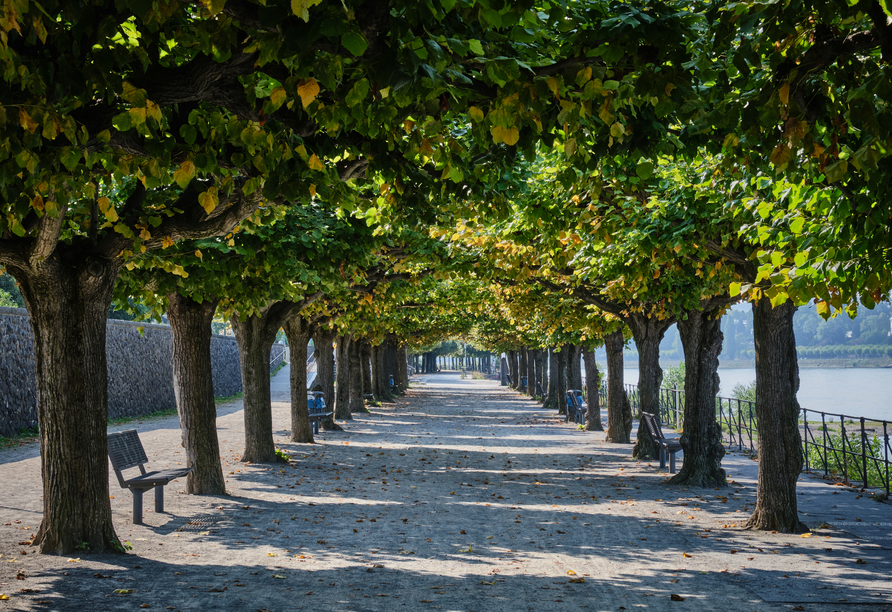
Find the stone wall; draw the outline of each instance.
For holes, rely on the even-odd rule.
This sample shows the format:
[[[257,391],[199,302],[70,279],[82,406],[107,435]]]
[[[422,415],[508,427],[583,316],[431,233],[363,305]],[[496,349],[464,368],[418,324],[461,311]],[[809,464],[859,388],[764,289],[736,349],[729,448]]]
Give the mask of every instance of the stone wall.
[[[171,331],[169,326],[125,321],[109,320],[107,324],[107,341],[109,418],[137,416],[176,407],[172,379],[172,352]],[[37,426],[35,367],[33,353],[33,338],[27,313],[24,309],[0,308],[0,435],[6,436]],[[211,343],[214,390],[216,397],[231,396],[241,391],[240,363],[235,337],[214,336]]]

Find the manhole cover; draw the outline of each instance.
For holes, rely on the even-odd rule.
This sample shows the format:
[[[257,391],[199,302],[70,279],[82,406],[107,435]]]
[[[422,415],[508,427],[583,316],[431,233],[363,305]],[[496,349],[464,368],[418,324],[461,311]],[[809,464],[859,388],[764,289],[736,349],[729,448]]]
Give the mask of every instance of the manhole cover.
[[[190,519],[175,531],[181,532],[186,531],[205,531],[217,524],[219,518],[214,516],[207,516],[205,517],[194,517]]]

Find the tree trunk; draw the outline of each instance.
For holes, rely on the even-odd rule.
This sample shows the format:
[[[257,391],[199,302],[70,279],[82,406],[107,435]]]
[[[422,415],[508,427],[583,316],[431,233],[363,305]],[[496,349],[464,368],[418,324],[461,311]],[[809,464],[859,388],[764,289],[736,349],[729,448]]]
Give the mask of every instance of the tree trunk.
[[[371,360],[372,352],[369,340],[363,340],[360,348],[362,384],[362,391],[363,395],[367,395],[374,394],[373,382],[371,368]]]
[[[334,353],[333,345],[336,331],[326,328],[317,328],[313,336],[317,366],[317,387],[323,392],[326,405],[330,411],[335,401],[335,386]],[[330,416],[321,422],[323,429],[331,431],[342,431],[341,427],[336,424]]]
[[[393,399],[393,391],[390,384],[390,380],[393,379],[394,383],[398,383],[398,356],[397,343],[393,335],[389,335],[383,345],[384,349],[384,362],[385,386]]]
[[[187,466],[194,469],[186,478],[186,489],[188,493],[202,495],[226,495],[225,484],[222,470],[216,424],[216,409],[213,386],[211,351],[212,321],[219,299],[209,299],[199,302],[189,297],[185,297],[175,291],[168,294],[169,307],[168,314],[172,334],[173,352],[173,383],[180,422],[183,446],[186,452]]]
[[[544,366],[543,368],[544,361],[547,357],[547,349],[540,349],[536,351],[535,368],[535,376],[537,385],[535,385],[537,397],[539,393],[539,386],[541,386],[544,392],[545,386]],[[544,402],[546,398],[541,396],[540,400]]]
[[[519,365],[517,352],[513,350],[510,350],[506,352],[508,362],[509,374],[511,380],[509,386],[513,389],[519,389]]]
[[[623,367],[623,358],[624,340],[622,331],[617,331],[605,336],[605,344],[607,364],[608,384],[608,396],[607,400],[608,410],[608,425],[606,441],[610,443],[619,443],[626,444],[630,443],[629,433],[626,429],[623,417],[624,390],[623,385],[624,376]]]
[[[539,351],[532,349],[527,349],[527,368],[526,372],[527,380],[527,394],[531,397],[536,397],[536,362]]]
[[[807,532],[808,528],[798,519],[796,484],[803,466],[802,442],[798,423],[800,408],[796,396],[799,386],[798,364],[792,318],[797,308],[789,301],[772,308],[769,299],[763,298],[753,305],[756,358],[756,411],[759,455],[757,500],[755,509],[747,524],[747,528],[792,533]]]
[[[600,385],[600,379],[595,357],[595,351],[586,347],[581,349],[585,364],[587,405],[585,431],[603,431],[603,426],[601,420],[599,391]]]
[[[715,399],[719,390],[719,378],[717,371],[722,346],[721,317],[717,309],[689,311],[685,320],[679,320],[677,325],[683,347],[685,360],[684,405],[683,431],[680,442],[684,451],[683,468],[670,480],[670,484],[706,487],[723,487],[727,484],[725,473],[720,464],[725,452],[722,442],[720,427],[716,420],[716,407]]]
[[[567,384],[568,346],[564,345],[557,354],[556,393],[557,411],[559,415],[567,415],[566,393],[568,388]]]
[[[244,321],[240,320],[238,314],[234,314],[230,319],[238,345],[242,376],[245,432],[245,449],[241,458],[242,462],[259,463],[273,463],[278,460],[272,434],[272,416],[270,378],[270,353],[278,328],[274,329],[268,324],[266,315],[246,317]]]
[[[638,384],[639,412],[647,412],[655,415],[658,423],[661,423],[660,412],[660,391],[663,375],[659,362],[659,345],[666,331],[674,322],[674,318],[659,319],[655,317],[649,317],[643,314],[635,313],[628,317],[627,322],[632,332],[639,355],[639,380]],[[636,444],[633,450],[633,458],[640,460],[651,460],[659,457],[659,448],[646,427],[639,426]]]
[[[34,340],[43,496],[43,518],[33,540],[41,552],[73,553],[83,542],[95,553],[113,549],[118,540],[114,530],[109,498],[107,446],[107,403],[106,318],[120,264],[115,261],[89,256],[58,246],[51,256],[34,263],[6,266],[18,282],[29,314]]]
[[[407,390],[409,385],[408,362],[407,346],[404,342],[400,342],[397,351],[397,379],[401,390],[403,391]]]
[[[312,326],[302,317],[298,315],[285,322],[283,325],[291,350],[290,384],[291,406],[291,427],[292,441],[298,443],[313,443],[314,439],[311,423],[309,419],[307,389],[307,346],[312,333]]]
[[[559,410],[559,402],[557,386],[558,354],[555,347],[548,348],[548,358],[549,368],[547,390],[547,395],[542,407],[549,409],[554,410]]]
[[[566,346],[567,354],[567,389],[581,390],[583,385],[582,383],[581,356],[582,350],[579,345],[571,344]]]
[[[349,382],[349,410],[351,414],[366,413],[369,412],[365,406],[363,395],[362,352],[365,341],[360,339],[354,338],[349,347],[348,356]]]
[[[522,347],[517,351],[518,357],[518,381],[517,388],[525,393],[528,391],[524,391],[524,386],[523,386],[520,378],[527,377],[528,367],[528,351],[527,347]]]
[[[336,387],[334,411],[334,418],[342,420],[352,420],[352,415],[350,411],[350,374],[349,353],[352,343],[352,338],[346,334],[342,334],[337,339],[337,360]]]

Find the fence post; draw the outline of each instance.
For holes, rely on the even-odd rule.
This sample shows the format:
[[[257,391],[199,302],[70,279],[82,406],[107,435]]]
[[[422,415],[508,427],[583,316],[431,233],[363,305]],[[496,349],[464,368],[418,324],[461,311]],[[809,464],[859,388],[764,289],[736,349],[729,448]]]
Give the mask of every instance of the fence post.
[[[861,442],[862,464],[863,486],[865,489],[868,485],[867,467],[868,469],[866,451],[867,441],[865,427],[865,419],[862,415],[860,419],[861,433]]]
[[[673,400],[673,404],[675,420],[675,429],[679,429],[679,399],[678,395],[679,391],[677,381],[674,385],[673,394],[672,392]]]
[[[842,441],[841,443],[842,447],[843,469],[843,473],[844,481],[847,482],[849,481],[847,474],[847,433],[845,429],[845,422],[844,415],[840,415],[841,430],[842,436]]]
[[[808,448],[808,431],[807,410],[802,408],[803,418],[803,430],[804,428],[803,437],[803,449],[805,461],[805,470],[810,471],[809,463]]]

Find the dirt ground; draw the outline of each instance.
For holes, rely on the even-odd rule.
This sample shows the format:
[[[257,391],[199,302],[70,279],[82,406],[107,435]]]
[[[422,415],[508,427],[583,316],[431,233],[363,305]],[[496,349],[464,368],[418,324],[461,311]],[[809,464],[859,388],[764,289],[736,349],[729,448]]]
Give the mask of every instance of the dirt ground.
[[[345,432],[323,432],[312,446],[288,443],[288,368],[272,380],[276,444],[293,455],[289,466],[245,465],[238,460],[244,439],[240,401],[219,407],[218,425],[229,497],[185,496],[181,480],[166,488],[166,514],[155,514],[152,494],[145,495],[145,525],[131,525],[132,497],[109,475],[117,535],[132,547],[128,554],[94,555],[85,550],[75,558],[36,554],[27,545],[42,516],[39,464],[36,445],[0,452],[0,595],[0,610],[306,610],[369,611],[402,609],[455,611],[638,610],[892,610],[892,507],[865,493],[805,474],[800,481],[800,509],[813,534],[807,536],[749,532],[741,528],[755,500],[756,462],[741,454],[729,454],[723,462],[733,484],[719,491],[668,487],[658,464],[632,461],[631,446],[606,445],[603,434],[581,431],[495,381],[462,380],[456,372],[415,376],[407,396],[344,424]],[[113,428],[137,428],[154,470],[184,462],[176,417]]]

